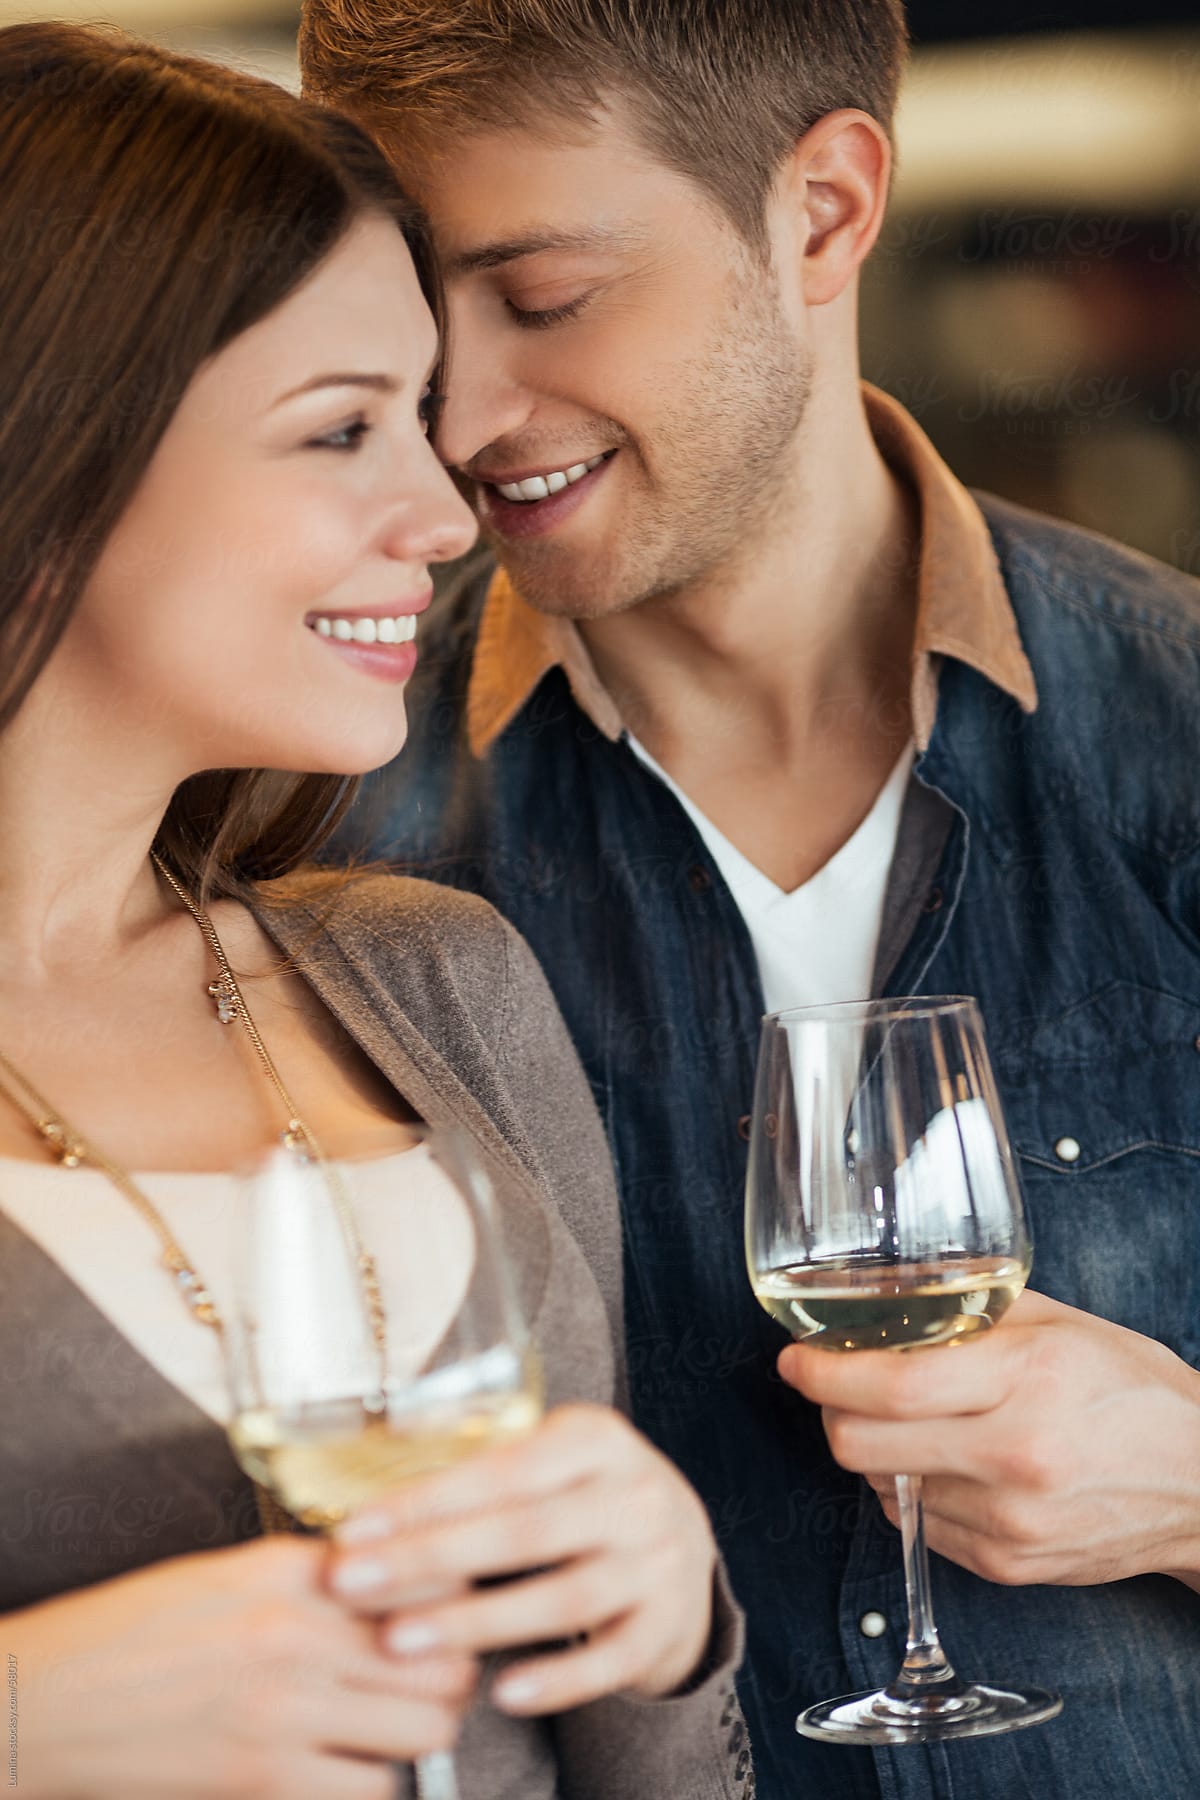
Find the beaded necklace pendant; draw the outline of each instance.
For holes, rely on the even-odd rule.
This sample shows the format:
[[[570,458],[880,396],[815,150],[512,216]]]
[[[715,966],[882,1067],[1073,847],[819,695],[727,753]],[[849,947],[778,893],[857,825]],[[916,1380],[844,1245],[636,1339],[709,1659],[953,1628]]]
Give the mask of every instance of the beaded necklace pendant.
[[[215,1003],[218,1019],[222,1025],[232,1024],[237,1016],[237,997],[232,981],[224,974],[209,984],[206,990]]]

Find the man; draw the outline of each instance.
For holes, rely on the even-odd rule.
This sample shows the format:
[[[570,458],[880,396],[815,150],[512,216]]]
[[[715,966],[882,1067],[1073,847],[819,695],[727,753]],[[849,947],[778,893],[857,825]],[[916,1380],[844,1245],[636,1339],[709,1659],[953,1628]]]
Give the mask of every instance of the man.
[[[742,1696],[767,1800],[892,1800],[1200,1791],[1200,691],[1200,612],[1195,584],[1112,545],[962,489],[903,410],[857,381],[856,282],[884,214],[904,27],[899,0],[713,0],[308,0],[300,44],[307,85],[375,130],[431,217],[448,295],[451,366],[437,449],[463,482],[497,559],[469,573],[424,634],[409,749],[364,798],[351,827],[356,845],[485,894],[519,926],[543,962],[588,1070],[622,1186],[634,1414],[706,1496],[750,1627]],[[750,1297],[741,1249],[741,1197],[759,1015],[767,1008],[868,994],[977,993],[1032,1214],[1036,1286],[993,1337],[953,1357],[830,1356],[783,1341]],[[942,1637],[964,1675],[1057,1687],[1066,1710],[1036,1732],[877,1751],[812,1743],[792,1731],[802,1705],[891,1679],[906,1633],[898,1543],[863,1472],[895,1516],[888,1471],[923,1473]]]

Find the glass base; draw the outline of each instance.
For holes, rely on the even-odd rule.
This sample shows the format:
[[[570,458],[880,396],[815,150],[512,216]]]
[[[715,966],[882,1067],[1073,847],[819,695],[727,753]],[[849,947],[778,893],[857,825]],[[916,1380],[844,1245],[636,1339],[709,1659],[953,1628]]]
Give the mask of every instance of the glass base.
[[[897,1701],[883,1689],[822,1702],[805,1710],[796,1720],[796,1729],[801,1735],[831,1743],[862,1745],[893,1745],[995,1735],[1046,1722],[1062,1712],[1062,1697],[1038,1688],[1004,1689],[981,1685],[971,1685],[941,1696],[934,1692],[912,1701]]]

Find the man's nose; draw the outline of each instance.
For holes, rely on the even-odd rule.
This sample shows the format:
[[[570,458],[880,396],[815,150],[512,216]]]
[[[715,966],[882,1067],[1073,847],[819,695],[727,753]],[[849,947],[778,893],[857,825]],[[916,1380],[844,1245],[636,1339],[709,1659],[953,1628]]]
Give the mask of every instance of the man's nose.
[[[490,446],[515,435],[526,425],[534,406],[532,393],[518,378],[506,357],[503,335],[452,318],[449,356],[445,379],[446,397],[440,412],[435,444],[439,457],[449,467],[464,468]]]

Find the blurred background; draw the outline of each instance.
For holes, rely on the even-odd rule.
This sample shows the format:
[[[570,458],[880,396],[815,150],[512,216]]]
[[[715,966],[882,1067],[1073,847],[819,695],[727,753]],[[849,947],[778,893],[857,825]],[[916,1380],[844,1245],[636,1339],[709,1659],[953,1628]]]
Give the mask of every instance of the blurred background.
[[[1052,7],[987,0],[914,0],[909,12],[916,48],[898,125],[900,166],[892,209],[864,287],[864,359],[867,375],[907,405],[967,482],[1098,529],[1200,576],[1200,0],[1082,0]],[[0,0],[0,22],[41,17],[110,18],[143,34],[296,83],[293,0]]]

